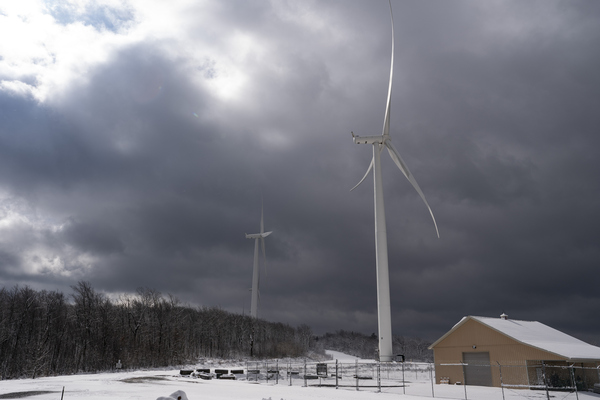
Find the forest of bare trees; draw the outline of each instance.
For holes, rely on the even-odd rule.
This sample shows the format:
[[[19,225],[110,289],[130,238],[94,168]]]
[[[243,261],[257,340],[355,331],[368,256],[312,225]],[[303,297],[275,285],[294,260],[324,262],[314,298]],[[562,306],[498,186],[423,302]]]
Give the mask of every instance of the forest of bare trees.
[[[337,351],[347,354],[366,359],[377,359],[378,340],[376,334],[368,335],[360,333],[341,330],[334,333],[327,333],[321,336],[316,337],[314,345],[315,349],[325,349]],[[433,352],[427,348],[432,342],[417,338],[410,338],[402,336],[393,336],[393,355],[404,355],[406,361],[425,362],[433,362]]]
[[[227,312],[217,308],[194,308],[180,304],[179,300],[170,295],[166,296],[153,289],[140,288],[135,295],[122,296],[117,300],[111,300],[104,294],[95,290],[86,282],[78,282],[70,296],[54,291],[37,291],[26,286],[0,289],[0,379],[6,379],[109,370],[120,360],[124,368],[160,367],[193,363],[201,357],[232,358],[251,355],[261,358],[299,357],[307,353],[312,336],[311,328],[304,324],[296,328],[280,323],[273,323]]]

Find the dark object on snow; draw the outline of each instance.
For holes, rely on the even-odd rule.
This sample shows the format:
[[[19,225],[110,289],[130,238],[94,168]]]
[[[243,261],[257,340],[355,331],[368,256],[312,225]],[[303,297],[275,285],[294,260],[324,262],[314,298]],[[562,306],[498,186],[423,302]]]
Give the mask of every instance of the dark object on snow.
[[[215,369],[215,372],[214,372],[217,378],[217,379],[221,379],[221,376],[230,374],[228,369]]]
[[[12,392],[8,393],[0,394],[0,399],[14,399],[32,396],[43,394],[56,393],[52,391],[24,391],[22,392]],[[64,386],[63,389],[64,391]]]
[[[187,375],[191,375],[194,371],[195,370],[180,370],[180,375],[187,376]]]
[[[200,379],[207,380],[211,380],[213,376],[212,375],[212,374],[204,372],[201,372],[197,373],[197,375]]]
[[[210,368],[197,368],[195,371],[198,373],[202,372],[205,373],[210,373]]]
[[[160,397],[155,400],[188,400],[186,393],[180,390],[179,390],[169,395],[171,396],[165,397],[162,396]]]

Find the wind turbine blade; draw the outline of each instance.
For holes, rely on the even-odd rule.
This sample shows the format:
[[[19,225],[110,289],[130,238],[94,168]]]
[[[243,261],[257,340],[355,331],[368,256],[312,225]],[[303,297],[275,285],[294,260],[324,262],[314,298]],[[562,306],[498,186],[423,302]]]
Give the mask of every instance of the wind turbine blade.
[[[366,178],[369,174],[373,167],[374,159],[372,158],[369,166],[364,176],[363,177],[350,191],[352,191],[362,183]]]
[[[261,235],[264,231],[264,211],[263,202],[261,198],[261,215],[260,230]]]
[[[407,166],[389,139],[388,139],[385,144],[392,159],[408,180],[410,181],[412,175],[409,170]]]
[[[418,193],[424,202],[428,209],[432,218],[436,231],[438,237],[439,239],[439,232],[435,218],[433,213],[421,189],[416,180],[402,159],[398,152],[392,144],[390,139],[385,141],[386,146],[391,157],[395,163],[412,185]]]
[[[389,136],[390,124],[390,114],[391,104],[392,86],[393,76],[394,54],[394,26],[392,10],[391,0],[389,1],[390,9],[390,13],[392,29],[391,63],[390,72],[387,101],[385,114],[384,121],[383,131],[382,136]]]

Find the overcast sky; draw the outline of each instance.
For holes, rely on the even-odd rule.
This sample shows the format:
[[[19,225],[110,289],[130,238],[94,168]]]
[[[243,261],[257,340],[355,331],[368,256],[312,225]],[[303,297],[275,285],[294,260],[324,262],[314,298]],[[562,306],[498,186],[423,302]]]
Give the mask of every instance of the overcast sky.
[[[243,235],[258,232],[263,197],[265,229],[275,231],[266,239],[267,273],[262,270],[260,316],[271,321],[310,325],[316,333],[351,330],[369,334],[377,331],[375,258],[372,175],[354,191],[348,191],[363,177],[372,156],[372,146],[354,144],[350,134],[381,135],[390,69],[391,31],[388,0],[245,0],[211,1],[23,0],[0,2],[0,285],[72,292],[70,286],[84,279],[99,291],[116,296],[144,287],[175,295],[185,303],[249,314],[254,243]],[[439,240],[425,205],[385,152],[382,158],[390,266],[393,333],[436,340],[465,315],[498,316],[505,311],[513,319],[535,320],[600,345],[600,228],[600,1],[409,1],[393,0],[396,45],[390,135],[424,192],[439,225]]]

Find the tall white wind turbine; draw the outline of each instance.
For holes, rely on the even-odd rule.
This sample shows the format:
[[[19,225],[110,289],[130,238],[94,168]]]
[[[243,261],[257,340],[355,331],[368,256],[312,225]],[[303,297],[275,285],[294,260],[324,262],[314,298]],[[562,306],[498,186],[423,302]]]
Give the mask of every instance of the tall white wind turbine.
[[[247,239],[255,239],[254,261],[253,266],[253,276],[251,293],[251,315],[254,319],[258,317],[259,290],[259,240],[262,246],[263,259],[266,266],[266,261],[265,244],[264,239],[272,233],[272,231],[264,232],[263,208],[261,203],[261,211],[260,232],[258,233],[245,235]]]
[[[384,147],[386,147],[392,159],[415,189],[427,207],[433,220],[438,238],[439,233],[433,213],[421,189],[405,163],[392,143],[389,132],[394,53],[394,26],[391,2],[390,0],[390,11],[392,30],[392,46],[390,74],[387,101],[382,136],[368,136],[362,137],[352,134],[355,144],[373,144],[373,157],[365,175],[361,180],[352,190],[361,184],[373,168],[374,183],[375,238],[378,304],[379,356],[380,361],[392,361],[392,340],[390,294],[387,240],[383,192],[380,157]]]

